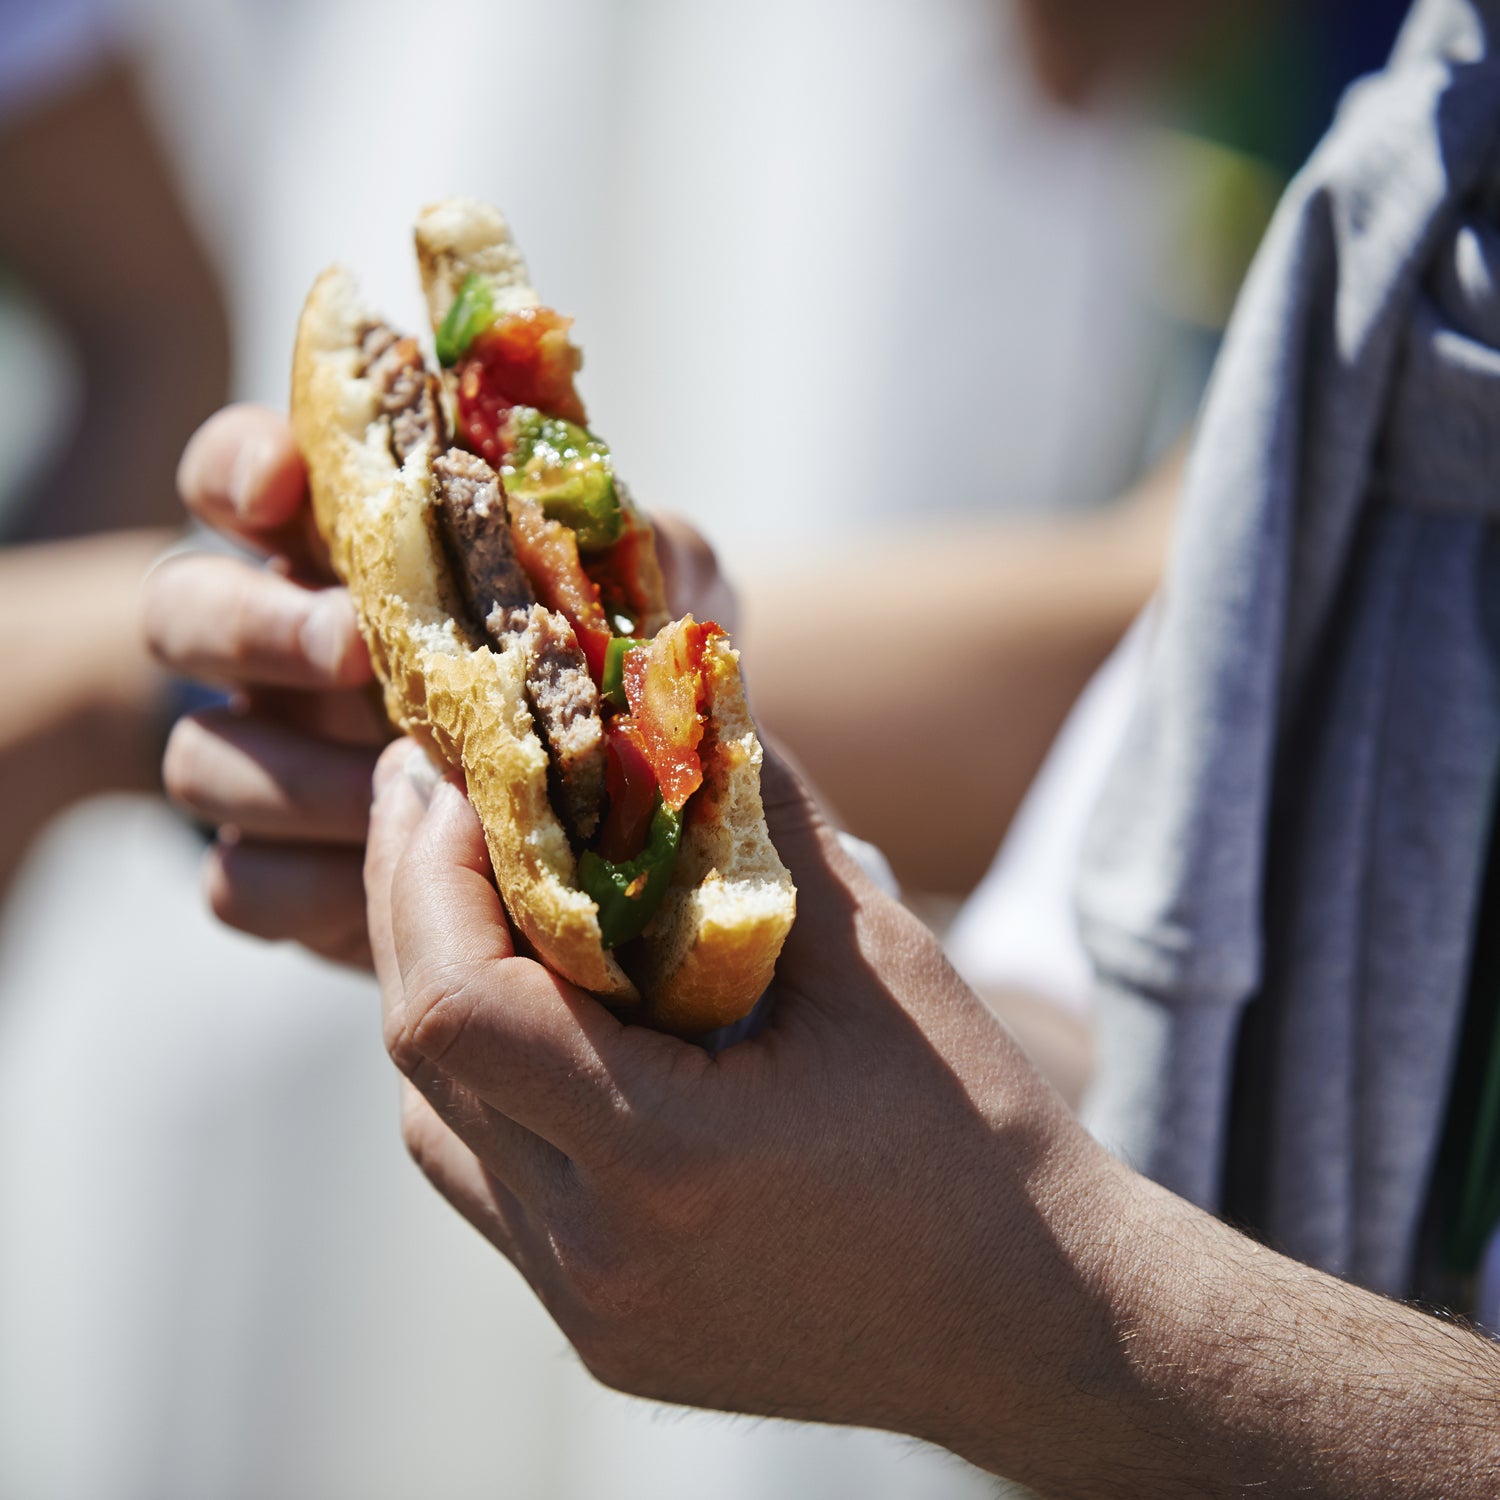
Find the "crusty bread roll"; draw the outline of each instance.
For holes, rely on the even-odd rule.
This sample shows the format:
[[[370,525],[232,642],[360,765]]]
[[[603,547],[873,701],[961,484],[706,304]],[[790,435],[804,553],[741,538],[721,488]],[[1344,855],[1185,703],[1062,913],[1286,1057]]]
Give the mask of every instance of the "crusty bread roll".
[[[768,983],[795,910],[795,889],[768,836],[758,787],[762,754],[745,701],[736,654],[723,637],[711,642],[704,661],[708,724],[703,786],[687,805],[679,853],[668,894],[630,954],[631,974],[602,946],[597,906],[578,885],[577,856],[548,797],[548,757],[527,703],[522,652],[474,643],[439,536],[433,503],[430,444],[422,444],[398,467],[373,385],[361,375],[361,337],[372,321],[348,272],[334,267],[314,284],[299,325],[293,373],[292,424],[308,465],[316,519],[340,576],[349,586],[393,723],[420,740],[443,764],[463,770],[470,798],[482,821],[499,891],[523,944],[568,980],[665,1028],[687,1035],[727,1024],[746,1014]],[[480,204],[448,203],[424,212],[417,241],[435,326],[471,270],[491,277],[502,309],[536,305],[523,263],[502,218]]]

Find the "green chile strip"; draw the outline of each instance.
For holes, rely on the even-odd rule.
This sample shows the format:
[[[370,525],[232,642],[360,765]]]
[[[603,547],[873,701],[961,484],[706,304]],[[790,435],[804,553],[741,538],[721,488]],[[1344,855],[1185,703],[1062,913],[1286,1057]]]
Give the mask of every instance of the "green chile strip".
[[[616,636],[609,643],[606,652],[600,687],[601,697],[616,707],[628,713],[630,707],[626,693],[623,675],[624,660],[627,653],[648,643],[642,640]]]
[[[495,312],[488,282],[475,273],[470,273],[465,279],[455,300],[436,335],[436,350],[440,363],[445,367],[451,367],[462,358],[475,338],[495,321]]]
[[[618,864],[607,861],[591,850],[580,856],[578,868],[580,887],[598,904],[602,946],[608,951],[638,937],[661,904],[671,880],[682,832],[682,815],[659,801],[652,819],[645,848],[634,860]]]

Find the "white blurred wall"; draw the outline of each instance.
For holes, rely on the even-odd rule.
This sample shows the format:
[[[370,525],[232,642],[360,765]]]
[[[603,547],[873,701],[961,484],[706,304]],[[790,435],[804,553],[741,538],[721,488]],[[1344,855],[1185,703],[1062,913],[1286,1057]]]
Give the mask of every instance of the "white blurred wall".
[[[851,524],[896,524],[917,508],[1035,510],[1100,503],[1132,476],[1153,391],[1151,329],[1135,295],[1143,209],[1129,140],[1109,126],[1047,114],[1032,97],[1003,0],[617,0],[239,1],[142,0],[152,8],[160,80],[199,199],[230,265],[243,393],[283,404],[296,312],[317,269],[335,257],[358,266],[377,302],[413,325],[421,322],[407,235],[417,205],[454,191],[502,204],[522,239],[544,299],[577,316],[590,409],[643,499],[692,514],[720,541],[842,534]]]

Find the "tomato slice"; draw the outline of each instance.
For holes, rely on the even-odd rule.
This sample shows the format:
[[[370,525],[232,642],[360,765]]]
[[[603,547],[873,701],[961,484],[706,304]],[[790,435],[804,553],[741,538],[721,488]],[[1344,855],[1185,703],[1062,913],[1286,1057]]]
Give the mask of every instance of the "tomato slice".
[[[645,754],[656,774],[665,805],[678,812],[704,781],[698,749],[704,733],[702,656],[709,642],[724,633],[714,622],[696,623],[690,615],[662,628],[647,647],[629,652],[623,662],[623,677],[632,716],[640,726]]]
[[[507,455],[506,418],[514,406],[533,406],[545,415],[587,426],[586,414],[573,382],[582,357],[568,337],[573,320],[546,308],[530,308],[500,318],[472,340],[457,367],[457,400],[459,425],[467,444],[497,468]]]
[[[640,726],[625,716],[615,716],[608,729],[606,783],[608,810],[595,847],[599,855],[613,864],[634,860],[641,852],[646,842],[657,797],[656,775],[646,755]]]
[[[461,362],[457,374],[457,433],[467,447],[498,469],[503,465],[510,448],[506,433],[507,418],[516,402],[487,385],[483,366],[477,360]]]
[[[516,556],[534,586],[541,603],[565,616],[573,627],[596,685],[601,681],[611,633],[598,588],[584,571],[574,532],[563,523],[548,519],[534,498],[511,495],[507,501]]]

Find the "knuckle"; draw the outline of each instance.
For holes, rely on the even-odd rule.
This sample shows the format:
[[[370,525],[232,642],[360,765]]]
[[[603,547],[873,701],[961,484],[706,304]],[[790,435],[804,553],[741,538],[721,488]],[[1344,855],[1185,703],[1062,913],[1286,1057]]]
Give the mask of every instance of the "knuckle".
[[[386,1052],[392,1062],[403,1075],[411,1077],[424,1061],[412,1042],[410,1029],[407,1023],[407,1001],[394,1007],[385,1019],[383,1026],[383,1039]]]
[[[630,1235],[620,1233],[618,1226],[610,1233],[597,1219],[572,1231],[555,1228],[549,1234],[554,1265],[567,1288],[574,1313],[595,1343],[609,1342],[613,1334],[643,1330],[660,1308],[663,1301],[658,1272],[648,1256],[633,1252]]]
[[[680,1341],[667,1309],[653,1305],[643,1305],[637,1293],[631,1292],[624,1301],[613,1283],[607,1290],[608,1300],[583,1301],[570,1287],[569,1305],[556,1316],[586,1369],[598,1382],[618,1392],[645,1397],[657,1397],[667,1394],[662,1379],[662,1368],[671,1364],[670,1353]]]
[[[644,1396],[646,1383],[638,1366],[638,1351],[631,1341],[602,1336],[591,1328],[584,1328],[570,1334],[570,1339],[582,1363],[595,1380],[606,1387],[622,1394]]]
[[[172,559],[162,562],[149,576],[143,588],[141,622],[145,641],[154,658],[166,665],[174,665],[176,658],[176,625],[180,615],[173,605],[183,560]]]
[[[223,618],[225,623],[224,654],[230,668],[243,672],[253,665],[266,641],[268,625],[260,596],[261,574],[239,576],[233,586],[226,590],[223,602]]]
[[[404,773],[408,762],[416,749],[415,742],[405,737],[393,741],[380,752],[371,779],[371,790],[374,797],[378,798],[397,784]]]
[[[200,811],[204,805],[209,756],[207,732],[197,715],[189,715],[177,721],[170,732],[163,757],[162,776],[164,791],[173,802],[190,811]]]
[[[472,970],[467,963],[456,962],[420,969],[407,981],[403,1003],[394,1009],[384,1028],[386,1051],[399,1070],[408,1076],[424,1065],[440,1065],[445,1057],[461,1044],[473,1018]]]
[[[224,851],[216,847],[205,856],[202,879],[204,894],[211,911],[216,918],[226,925],[244,930],[248,928],[241,897],[225,858]]]
[[[403,1097],[400,1126],[403,1145],[412,1161],[430,1181],[437,1181],[440,1174],[441,1138],[447,1129],[415,1090],[407,1090]]]

